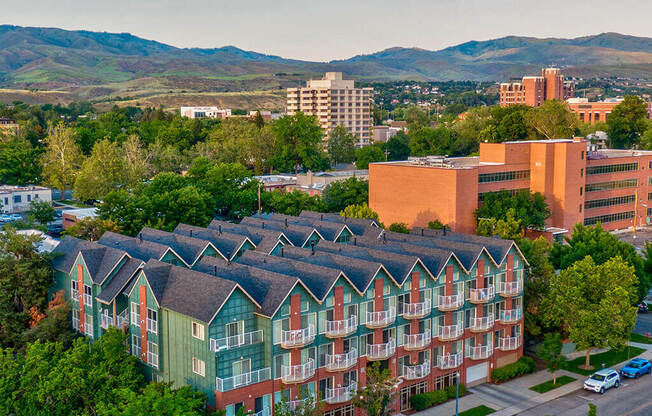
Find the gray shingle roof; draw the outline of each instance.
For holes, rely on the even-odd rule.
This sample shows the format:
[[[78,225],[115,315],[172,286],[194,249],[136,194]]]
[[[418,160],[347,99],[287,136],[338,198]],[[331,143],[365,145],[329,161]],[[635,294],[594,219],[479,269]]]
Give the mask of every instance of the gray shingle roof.
[[[339,214],[331,213],[322,213],[304,210],[300,213],[300,217],[318,219],[322,221],[328,221],[347,225],[355,235],[363,235],[367,227],[373,226],[372,227],[380,229],[378,223],[372,219],[360,219],[341,216]]]
[[[339,236],[342,231],[348,228],[349,232],[353,233],[349,227],[346,224],[319,220],[319,218],[290,216],[288,215],[273,213],[275,214],[271,214],[271,220],[278,221],[284,223],[299,225],[311,227],[317,230],[326,240],[335,241]]]
[[[156,243],[170,247],[183,259],[186,264],[191,265],[196,261],[204,251],[208,245],[208,241],[204,239],[195,238],[182,234],[173,233],[146,227],[143,227],[137,237],[137,238]]]
[[[232,259],[240,248],[248,239],[247,237],[237,234],[212,229],[183,224],[178,224],[173,233],[187,238],[198,239],[206,242],[210,242],[226,259]],[[253,241],[250,242],[255,245]]]
[[[131,256],[146,262],[152,259],[160,259],[169,249],[169,247],[165,245],[148,241],[147,240],[106,231],[97,243],[110,247],[126,251]]]
[[[81,249],[88,247],[92,247],[92,243],[89,241],[79,239],[74,237],[64,236],[58,246],[54,249],[52,253],[54,257],[52,263],[54,269],[65,273],[69,273]]]
[[[256,251],[270,253],[275,246],[282,240],[283,244],[292,244],[286,236],[280,231],[248,226],[244,224],[234,224],[214,219],[208,227],[210,229],[217,230],[221,230],[229,233],[236,234],[248,237],[252,241],[256,247]]]
[[[316,230],[312,227],[304,226],[302,225],[290,224],[286,227],[284,222],[282,222],[271,220],[260,219],[253,217],[246,217],[242,220],[241,224],[258,228],[278,231],[283,232],[286,237],[291,241],[293,245],[300,247],[303,246],[308,239]]]
[[[103,246],[93,242],[91,247],[81,248],[80,252],[87,267],[93,283],[99,284],[103,283],[110,273],[116,266],[119,261],[126,255],[125,251]]]
[[[141,260],[132,258],[128,258],[115,274],[97,297],[100,302],[107,303],[112,302],[119,293],[124,290],[135,276],[140,267],[145,263]]]

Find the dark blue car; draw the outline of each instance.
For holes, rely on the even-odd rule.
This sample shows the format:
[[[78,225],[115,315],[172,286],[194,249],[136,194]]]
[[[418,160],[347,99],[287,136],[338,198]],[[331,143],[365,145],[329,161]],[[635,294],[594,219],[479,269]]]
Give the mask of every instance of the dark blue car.
[[[633,378],[637,378],[645,374],[650,374],[652,370],[652,366],[649,361],[643,359],[637,358],[632,360],[623,367],[620,372],[623,377]]]

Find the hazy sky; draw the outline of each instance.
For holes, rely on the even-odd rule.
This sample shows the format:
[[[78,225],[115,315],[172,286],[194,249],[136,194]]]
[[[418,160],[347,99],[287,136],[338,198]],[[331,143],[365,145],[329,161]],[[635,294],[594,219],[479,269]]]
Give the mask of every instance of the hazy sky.
[[[541,37],[574,37],[611,31],[652,38],[652,0],[646,0],[416,0],[197,0],[0,0],[0,23],[27,26],[37,26],[117,32],[126,32],[181,47],[200,47],[207,48],[232,45],[245,49],[292,58],[324,61],[347,58],[359,54],[373,52],[394,46],[415,47],[435,50],[471,40],[485,40],[514,34]]]

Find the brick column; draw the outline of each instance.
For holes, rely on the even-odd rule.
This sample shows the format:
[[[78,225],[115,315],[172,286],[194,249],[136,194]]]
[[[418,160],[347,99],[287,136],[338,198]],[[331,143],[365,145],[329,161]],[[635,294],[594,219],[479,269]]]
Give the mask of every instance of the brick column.
[[[145,362],[147,362],[147,328],[146,324],[147,312],[147,289],[145,285],[139,285],[140,321],[141,352],[141,359]]]
[[[448,296],[453,295],[453,265],[448,265],[450,266],[446,266],[445,275],[445,295]],[[453,311],[445,311],[445,325],[452,325],[452,321]]]
[[[344,290],[343,286],[338,286],[333,289],[334,305],[333,316],[335,321],[339,321],[344,319],[344,307],[343,300]],[[336,338],[333,343],[333,350],[334,354],[342,354],[344,351],[344,342],[343,338]],[[334,376],[334,387],[336,387],[343,384],[343,372],[337,372]]]
[[[514,261],[513,254],[508,254],[506,261],[506,268],[505,281],[508,282],[514,282],[513,267]],[[505,308],[508,309],[512,309],[513,302],[511,297],[507,297],[505,301]]]
[[[79,308],[79,330],[84,334],[85,318],[84,291],[83,266],[78,264],[77,267],[78,304]]]
[[[374,311],[379,311],[383,310],[383,279],[376,279],[374,282]],[[374,344],[382,343],[383,341],[382,332],[383,334],[383,328],[375,328],[374,331]]]
[[[476,288],[481,289],[485,288],[485,280],[484,275],[485,265],[484,260],[478,260],[476,270],[477,268],[476,281]],[[476,318],[480,318],[484,316],[484,311],[483,304],[477,304],[475,308],[475,314]],[[482,342],[482,334],[475,334],[476,341],[476,345]]]
[[[420,292],[419,288],[420,274],[419,272],[411,272],[411,278],[410,303],[416,303],[420,302]],[[415,334],[419,332],[419,320],[413,319],[410,322],[410,333]],[[410,354],[410,362],[414,364],[418,363],[418,351],[411,351]]]
[[[301,294],[293,294],[290,298],[290,330],[296,330],[301,329]],[[296,348],[291,350],[290,365],[297,365],[301,364],[301,350]]]

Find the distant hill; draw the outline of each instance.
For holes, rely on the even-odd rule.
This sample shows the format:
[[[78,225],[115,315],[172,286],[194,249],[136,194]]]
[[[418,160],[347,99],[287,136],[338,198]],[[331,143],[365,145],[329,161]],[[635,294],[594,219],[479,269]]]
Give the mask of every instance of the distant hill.
[[[219,92],[260,89],[277,89],[301,83],[307,78],[329,70],[339,70],[354,78],[364,80],[469,80],[498,81],[525,74],[537,74],[542,66],[553,65],[563,67],[565,74],[587,77],[596,76],[630,76],[652,79],[652,39],[609,33],[571,39],[518,37],[512,36],[486,41],[472,41],[437,51],[397,47],[370,54],[324,63],[295,60],[243,50],[233,46],[210,49],[183,49],[124,33],[107,33],[1,25],[0,30],[0,87],[77,91],[84,98],[94,98],[113,94],[134,95],[168,91]]]

